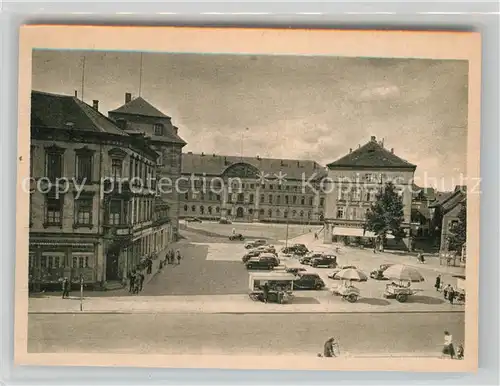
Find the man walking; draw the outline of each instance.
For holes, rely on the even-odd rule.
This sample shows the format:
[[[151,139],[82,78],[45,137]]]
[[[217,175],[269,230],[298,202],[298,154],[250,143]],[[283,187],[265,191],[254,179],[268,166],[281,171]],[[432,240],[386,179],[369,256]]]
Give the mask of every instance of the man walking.
[[[439,274],[436,278],[435,282],[435,286],[434,286],[436,290],[436,291],[440,291],[441,287],[441,275]]]
[[[141,292],[143,288],[144,278],[145,280],[144,274],[141,272],[139,272],[139,276],[138,291]]]
[[[70,282],[68,278],[66,277],[65,276],[62,282],[62,291],[63,289],[62,297],[63,299],[71,297],[70,296]]]
[[[134,289],[135,279],[135,273],[134,271],[130,271],[128,276],[129,280],[129,292],[132,293]]]
[[[181,259],[181,255],[179,250],[177,250],[177,264],[180,265]]]

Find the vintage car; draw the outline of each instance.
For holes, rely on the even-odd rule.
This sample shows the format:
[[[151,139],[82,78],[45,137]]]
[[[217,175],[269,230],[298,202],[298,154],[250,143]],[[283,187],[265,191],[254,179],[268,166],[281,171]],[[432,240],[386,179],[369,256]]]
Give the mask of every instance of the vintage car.
[[[303,272],[298,272],[295,279],[293,283],[293,288],[297,290],[321,290],[325,288],[325,283],[317,273]]]
[[[292,255],[303,256],[309,252],[308,248],[303,244],[296,244],[288,247],[284,247],[281,251],[283,254],[288,255]]]
[[[345,265],[347,266],[342,266],[335,269],[329,274],[328,273],[328,278],[334,280],[340,280],[340,278],[336,276],[341,270],[348,269],[357,269],[357,267],[352,265]]]
[[[238,233],[239,234],[233,234],[229,236],[229,240],[233,241],[238,240],[238,241],[242,241],[244,240],[244,236],[243,235]]]
[[[377,280],[388,280],[388,278],[384,277],[383,274],[389,267],[393,265],[394,264],[381,264],[378,269],[376,269],[370,272],[370,278]]]
[[[311,267],[315,267],[336,268],[337,266],[337,257],[334,255],[322,255],[324,256],[314,258],[310,260],[310,263]]]
[[[312,259],[317,258],[323,257],[324,255],[324,253],[320,252],[312,252],[304,256],[299,259],[299,262],[304,265],[309,265]]]
[[[250,258],[245,264],[248,270],[255,269],[266,269],[270,270],[274,268],[280,264],[280,262],[278,258],[272,254],[265,253],[261,253],[259,256]]]
[[[246,249],[250,249],[265,245],[267,244],[267,241],[264,239],[259,239],[251,241],[250,241],[244,244],[244,246]]]
[[[228,219],[223,217],[224,218],[220,218],[219,220],[219,224],[232,224],[231,220]]]
[[[242,258],[242,262],[245,263],[252,258],[257,257],[264,252],[257,250],[251,250],[245,254]]]

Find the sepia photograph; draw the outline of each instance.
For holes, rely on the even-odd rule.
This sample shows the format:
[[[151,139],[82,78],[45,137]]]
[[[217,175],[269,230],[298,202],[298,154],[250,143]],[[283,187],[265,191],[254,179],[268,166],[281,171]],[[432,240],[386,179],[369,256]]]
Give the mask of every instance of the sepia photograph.
[[[297,53],[245,49],[245,39],[257,41],[259,34],[242,35],[241,52],[206,47],[206,51],[138,47],[140,34],[129,50],[96,43],[89,34],[73,47],[67,38],[66,47],[44,46],[35,30],[25,32],[37,42],[24,50],[29,57],[20,94],[20,139],[27,163],[20,166],[18,191],[24,201],[18,246],[16,281],[16,318],[24,317],[20,337],[24,357],[48,362],[97,366],[96,357],[120,364],[120,357],[141,358],[138,366],[152,356],[185,360],[189,368],[217,358],[209,367],[235,368],[238,361],[246,368],[272,368],[371,369],[379,359],[381,371],[400,361],[420,371],[466,371],[477,365],[477,277],[479,257],[479,96],[477,46],[481,41],[464,33],[463,54],[451,33],[445,36],[453,41],[441,56],[421,55],[430,36],[415,43],[415,55],[395,54],[369,52],[367,31],[363,38],[318,30],[324,40],[352,40],[359,53],[303,52],[307,39],[299,40]],[[274,31],[267,49],[281,41],[293,47],[293,36]],[[56,27],[47,27],[46,36],[61,34]],[[165,30],[166,45],[177,36]],[[219,30],[219,45],[223,47],[225,31]],[[388,33],[400,43],[408,37]],[[103,31],[103,42],[113,40]]]

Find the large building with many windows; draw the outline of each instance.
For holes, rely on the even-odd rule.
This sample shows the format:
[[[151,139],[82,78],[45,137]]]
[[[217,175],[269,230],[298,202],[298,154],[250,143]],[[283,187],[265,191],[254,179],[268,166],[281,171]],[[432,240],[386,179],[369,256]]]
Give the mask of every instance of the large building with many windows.
[[[182,174],[184,181],[181,194],[181,217],[197,217],[201,219],[213,219],[226,218],[235,221],[318,223],[322,217],[324,209],[324,198],[317,188],[320,179],[326,175],[325,169],[314,161],[304,160],[278,159],[255,157],[245,157],[211,154],[194,154],[189,152],[182,155]]]
[[[112,120],[100,113],[97,100],[90,106],[74,96],[58,95],[32,91],[31,102],[30,226],[29,251],[30,285],[35,289],[57,283],[63,276],[74,279],[82,276],[86,285],[101,288],[113,283],[125,280],[127,272],[139,262],[141,258],[165,248],[172,237],[167,203],[156,192],[157,154],[149,139],[140,133],[127,133]]]
[[[364,230],[367,212],[376,199],[376,195],[388,181],[394,182],[403,202],[404,221],[402,225],[407,234],[404,244],[409,244],[413,191],[413,183],[416,166],[396,155],[393,149],[386,149],[381,141],[377,141],[374,135],[368,142],[354,150],[350,149],[346,155],[327,165],[329,181],[332,185],[327,191],[325,210],[325,242],[329,243],[342,238],[375,238],[372,233]]]

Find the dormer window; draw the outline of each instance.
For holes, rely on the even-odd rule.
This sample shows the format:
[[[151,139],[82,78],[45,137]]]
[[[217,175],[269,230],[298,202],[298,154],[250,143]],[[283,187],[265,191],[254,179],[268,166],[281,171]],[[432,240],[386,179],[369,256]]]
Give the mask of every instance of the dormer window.
[[[124,119],[118,119],[116,122],[117,125],[120,129],[125,130],[126,130],[127,126],[127,121]]]
[[[161,124],[155,124],[153,125],[154,131],[154,135],[157,136],[162,136],[164,133],[164,126]]]

